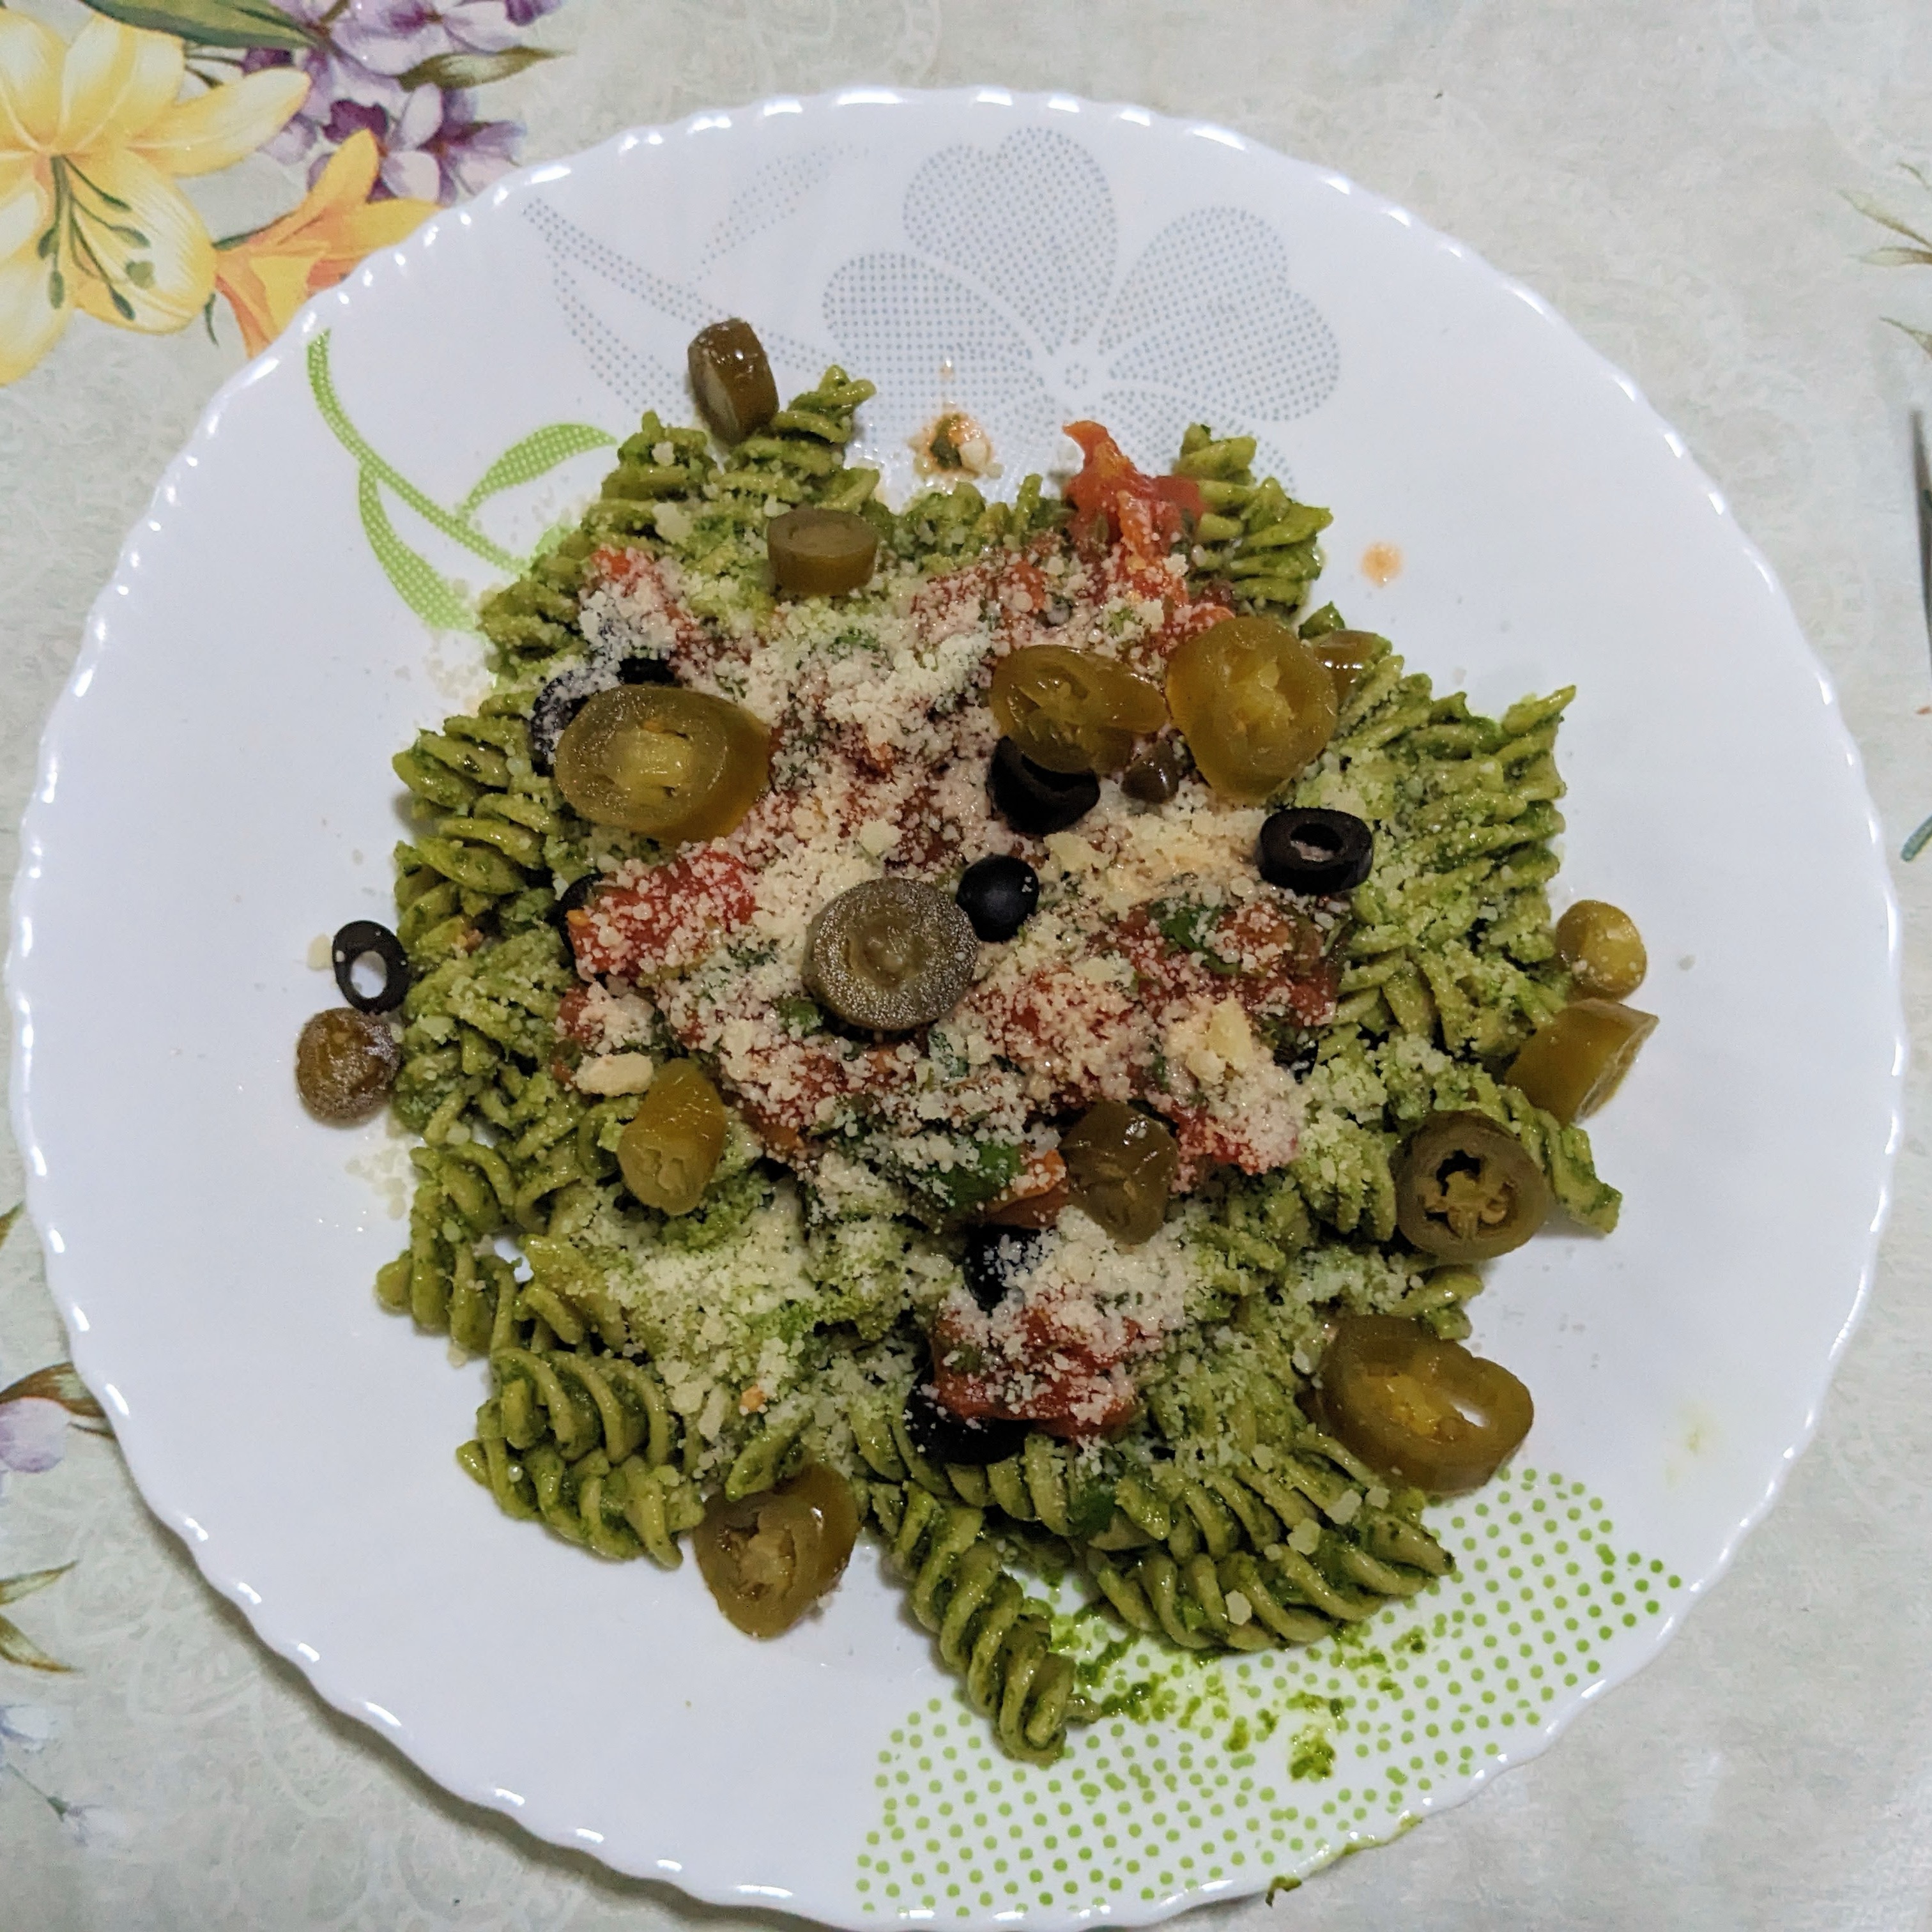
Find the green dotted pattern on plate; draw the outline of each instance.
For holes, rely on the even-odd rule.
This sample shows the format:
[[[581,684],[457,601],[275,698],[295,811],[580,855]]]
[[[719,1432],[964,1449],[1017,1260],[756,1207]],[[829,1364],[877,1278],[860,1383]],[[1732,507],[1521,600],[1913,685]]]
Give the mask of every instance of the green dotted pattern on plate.
[[[1170,1900],[1202,1888],[1252,1889],[1259,1874],[1299,1874],[1406,1829],[1433,1794],[1466,1783],[1514,1736],[1539,1730],[1557,1700],[1604,1672],[1607,1654],[1682,1587],[1660,1560],[1617,1550],[1604,1504],[1580,1484],[1525,1468],[1441,1512],[1432,1526],[1457,1558],[1457,1574],[1354,1629],[1307,1649],[1198,1661],[1145,1642],[1097,1648],[1116,1630],[1088,1619],[1092,1694],[1114,1713],[1074,1732],[1060,1762],[1042,1769],[1006,1760],[960,1696],[934,1697],[909,1714],[879,1755],[880,1819],[858,1855],[855,1886],[866,1911],[927,1919]]]

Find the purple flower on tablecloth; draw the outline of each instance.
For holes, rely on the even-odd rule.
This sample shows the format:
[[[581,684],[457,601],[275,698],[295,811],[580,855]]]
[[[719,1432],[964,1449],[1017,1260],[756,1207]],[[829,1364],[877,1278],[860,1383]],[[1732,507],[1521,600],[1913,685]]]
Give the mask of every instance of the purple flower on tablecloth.
[[[368,128],[380,142],[406,100],[406,92],[394,77],[373,71],[331,40],[298,56],[274,50],[251,50],[242,62],[244,73],[271,66],[295,64],[309,76],[311,87],[301,107],[262,151],[286,165],[308,158],[320,141],[332,148],[359,128]],[[308,16],[327,12],[325,0],[280,0],[284,10],[312,25]]]
[[[518,122],[479,120],[474,113],[474,95],[424,87],[412,92],[386,144],[376,194],[450,202],[479,191],[513,166],[524,130]]]
[[[0,1472],[13,1471],[24,1474],[41,1473],[56,1466],[62,1459],[69,1414],[60,1402],[31,1396],[0,1403]]]
[[[244,57],[244,70],[278,64],[296,64],[308,76],[311,88],[300,109],[265,150],[284,163],[308,162],[312,184],[334,149],[357,132],[369,132],[384,154],[375,196],[452,201],[481,190],[514,164],[525,130],[518,122],[480,119],[470,93],[428,83],[406,88],[403,80],[426,62],[446,56],[487,56],[514,49],[521,30],[562,4],[562,0],[275,0],[278,7],[321,37],[314,50],[298,54],[258,49]]]
[[[319,36],[313,49],[296,56],[280,50],[255,49],[246,53],[242,64],[244,72],[272,66],[295,64],[309,76],[311,89],[297,114],[263,151],[285,162],[302,159],[338,101],[353,101],[386,108],[399,107],[404,92],[391,76],[375,74],[336,40],[332,28],[341,22],[329,18],[335,12],[335,0],[275,0],[280,10]]]
[[[46,1707],[34,1704],[0,1704],[0,1769],[6,1767],[10,1751],[38,1753],[52,1736],[56,1722],[54,1713]]]
[[[330,32],[337,44],[374,72],[399,76],[428,58],[449,52],[498,53],[514,44],[518,33],[540,13],[550,11],[561,0],[527,0],[514,11],[508,0],[355,0]]]
[[[64,1454],[65,1430],[76,1420],[91,1432],[104,1420],[102,1412],[70,1364],[60,1362],[0,1387],[0,1478],[10,1471],[23,1474],[38,1474],[56,1466]],[[0,1235],[12,1217],[0,1217]]]
[[[68,1834],[79,1845],[124,1840],[128,1832],[122,1815],[106,1807],[92,1804],[76,1804],[43,1788],[22,1771],[17,1760],[23,1754],[38,1754],[52,1736],[58,1721],[55,1713],[45,1706],[28,1704],[0,1705],[0,1772],[8,1772],[49,1808]]]
[[[74,1804],[50,1797],[47,1801],[70,1837],[82,1847],[101,1842],[118,1843],[124,1841],[129,1835],[127,1823],[121,1814],[109,1808],[94,1804]]]

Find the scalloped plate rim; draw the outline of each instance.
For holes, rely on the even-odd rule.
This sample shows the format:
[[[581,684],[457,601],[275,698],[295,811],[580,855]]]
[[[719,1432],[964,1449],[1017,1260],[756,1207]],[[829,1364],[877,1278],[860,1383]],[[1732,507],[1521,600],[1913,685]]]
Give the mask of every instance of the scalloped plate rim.
[[[1434,242],[1524,302],[1617,386],[1660,434],[1674,434],[1635,382],[1526,284],[1389,199],[1320,164],[1306,161],[1214,123],[1046,90],[1030,92],[983,82],[941,89],[848,86],[804,97],[781,93],[734,107],[697,110],[676,122],[633,126],[569,156],[514,170],[472,201],[434,216],[400,245],[368,258],[340,284],[310,299],[274,344],[220,386],[158,484],[85,620],[82,649],[39,736],[34,786],[20,826],[21,862],[14,884],[4,981],[14,1030],[9,1085],[10,1120],[26,1168],[25,1202],[44,1252],[49,1290],[68,1328],[75,1367],[116,1422],[122,1413],[108,1336],[74,1332],[62,1291],[68,1269],[50,1241],[47,1191],[29,1129],[32,1012],[20,983],[34,912],[47,794],[74,704],[109,641],[110,617],[133,577],[136,544],[168,536],[169,494],[214,440],[226,407],[355,299],[355,290],[394,279],[452,220],[495,209],[516,196],[644,140],[694,136],[772,112],[820,115],[945,101],[1094,114],[1286,160],[1401,221],[1420,242]],[[1910,1042],[1901,1002],[1901,920],[1880,820],[1831,676],[1807,645],[1803,668],[1816,678],[1834,737],[1863,796],[1885,916],[1893,1050],[1889,1123],[1857,1287],[1846,1316],[1814,1375],[1803,1423],[1780,1457],[1758,1501],[1732,1528],[1715,1561],[1648,1630],[1648,1642],[1444,1792],[1420,1796],[1399,1828],[1464,1802],[1496,1776],[1547,1750],[1583,1708],[1654,1660],[1694,1604],[1724,1576],[1743,1541],[1770,1511],[1792,1466],[1814,1438],[1832,1378],[1868,1305],[1892,1198]],[[245,1616],[256,1638],[298,1670],[328,1705],[364,1726],[460,1802],[505,1816],[536,1838],[710,1904],[758,1908],[854,1928],[886,1922],[893,1914],[784,1900],[770,1885],[711,1883],[686,1877],[679,1860],[634,1860],[585,1844],[565,1820],[437,1764],[434,1743],[383,1724],[376,1706],[323,1663],[303,1657],[280,1611],[272,1612],[222,1567],[220,1537],[150,1483],[138,1426],[124,1439],[116,1430],[121,1451],[148,1509],[184,1543],[204,1580]],[[1109,1904],[1024,1913],[1028,1922],[1052,1924],[1112,1919],[1150,1924],[1206,1903],[1260,1893],[1268,1874],[1188,1887],[1118,1912]],[[1789,611],[1790,598],[1763,554],[1725,509],[1732,538]],[[1382,1834],[1350,1833],[1324,1862],[1390,1840]],[[1687,451],[1683,458],[1696,480],[1714,493],[1707,472]]]

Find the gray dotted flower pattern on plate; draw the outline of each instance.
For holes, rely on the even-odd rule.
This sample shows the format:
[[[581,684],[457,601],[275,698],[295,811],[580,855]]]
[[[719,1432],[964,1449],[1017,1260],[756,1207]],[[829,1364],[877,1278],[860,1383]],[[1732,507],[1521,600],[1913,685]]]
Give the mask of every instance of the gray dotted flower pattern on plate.
[[[894,477],[912,436],[943,407],[969,410],[990,433],[1010,476],[1054,464],[1065,422],[1088,416],[1103,422],[1139,460],[1165,468],[1191,421],[1262,435],[1258,465],[1292,484],[1291,467],[1265,432],[1318,409],[1334,390],[1340,364],[1335,335],[1314,304],[1293,286],[1289,250],[1262,217],[1232,206],[1199,208],[1167,223],[1122,271],[1118,210],[1105,172],[1085,146],[1057,130],[1020,130],[989,149],[960,145],[933,154],[909,183],[900,213],[904,245],[856,254],[828,275],[819,308],[828,343],[800,341],[754,316],[782,378],[809,382],[831,356],[878,385],[865,411],[863,456]],[[524,210],[550,260],[554,288],[571,333],[597,376],[631,409],[690,412],[683,382],[664,357],[626,335],[592,292],[595,285],[693,331],[728,312],[702,290],[658,273],[540,201]],[[701,269],[707,272],[783,222],[825,218],[820,191],[859,155],[830,144],[769,162],[746,179],[708,238]]]
[[[1106,175],[1085,147],[1050,128],[1018,130],[990,150],[959,145],[933,154],[910,182],[902,209],[908,251],[861,254],[835,272],[824,293],[824,320],[848,365],[880,385],[867,426],[877,442],[909,438],[939,403],[965,407],[990,430],[999,448],[1051,452],[1064,422],[1089,416],[1103,422],[1140,460],[1166,464],[1187,424],[1205,412],[1218,426],[1249,432],[1307,414],[1327,400],[1338,380],[1339,356],[1334,335],[1314,304],[1292,286],[1288,248],[1266,220],[1233,206],[1203,207],[1169,222],[1120,274],[1116,208]],[[1264,444],[1261,463],[1288,481],[1287,466]]]

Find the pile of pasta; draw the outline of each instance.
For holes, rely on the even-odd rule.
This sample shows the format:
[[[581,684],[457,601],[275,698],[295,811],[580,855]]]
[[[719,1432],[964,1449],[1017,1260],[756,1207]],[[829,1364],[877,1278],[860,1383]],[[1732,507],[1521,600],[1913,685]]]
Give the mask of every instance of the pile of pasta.
[[[1424,1589],[1453,1566],[1423,1520],[1423,1496],[1385,1482],[1315,1426],[1301,1406],[1327,1308],[1404,1314],[1451,1338],[1466,1334],[1472,1275],[1432,1285],[1395,1236],[1393,1160],[1404,1136],[1432,1110],[1478,1112],[1515,1136],[1571,1216],[1598,1230],[1615,1225],[1619,1196],[1596,1174],[1586,1135],[1539,1111],[1491,1072],[1565,997],[1546,893],[1562,824],[1554,747],[1567,691],[1483,718],[1379,645],[1348,694],[1330,746],[1297,783],[1293,802],[1348,811],[1375,830],[1375,867],[1354,895],[1340,1007],[1304,1078],[1307,1111],[1298,1158],[1273,1174],[1214,1177],[1189,1204],[1190,1237],[1216,1296],[1215,1318],[1198,1323],[1142,1378],[1141,1417],[1120,1438],[1076,1446],[1035,1430],[1018,1454],[985,1468],[934,1463],[908,1435],[904,1406],[925,1358],[894,1271],[946,1236],[822,1200],[737,1145],[701,1205],[661,1237],[682,1252],[729,1256],[783,1188],[798,1186],[804,1265],[820,1288],[814,1370],[783,1399],[702,1432],[652,1361],[649,1340],[577,1238],[619,1189],[614,1149],[638,1099],[580,1093],[556,1058],[558,1006],[578,981],[556,915],[559,894],[610,854],[531,761],[528,717],[546,664],[584,646],[578,609],[586,560],[614,542],[702,563],[717,616],[764,597],[760,532],[776,503],[872,508],[892,554],[938,573],[1052,526],[1065,511],[1030,477],[1010,504],[988,501],[968,482],[890,513],[875,506],[876,473],[844,460],[867,385],[836,368],[721,460],[704,434],[646,416],[582,521],[482,610],[499,673],[494,694],[398,755],[420,826],[397,850],[398,933],[413,968],[394,1112],[418,1138],[408,1248],[377,1276],[382,1304],[488,1364],[490,1390],[459,1460],[502,1508],[602,1557],[674,1564],[711,1496],[756,1494],[807,1456],[844,1473],[948,1668],[1011,1754],[1044,1762],[1096,1708],[1093,1682],[1056,1611],[1055,1586],[1072,1578],[1125,1630],[1195,1652],[1311,1643]],[[1305,609],[1326,515],[1251,473],[1253,442],[1193,429],[1178,457],[1205,500],[1192,569],[1232,586],[1237,609]],[[1300,619],[1304,635],[1341,626],[1333,606]]]

